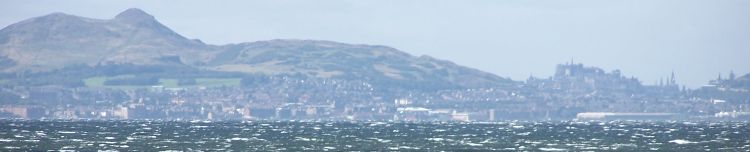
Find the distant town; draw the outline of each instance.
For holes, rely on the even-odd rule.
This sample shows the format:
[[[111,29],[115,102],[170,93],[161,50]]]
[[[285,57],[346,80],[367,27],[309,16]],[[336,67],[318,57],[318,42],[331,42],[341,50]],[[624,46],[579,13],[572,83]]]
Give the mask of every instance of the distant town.
[[[736,76],[733,72],[710,81],[703,87],[687,89],[679,84],[680,73],[672,73],[657,83],[647,84],[618,70],[607,71],[571,61],[557,66],[555,74],[547,78],[531,77],[524,81],[518,81],[425,55],[417,56],[384,45],[351,44],[319,40],[280,39],[219,45],[208,44],[196,39],[188,39],[159,22],[154,16],[138,8],[130,8],[109,19],[97,19],[62,13],[53,13],[17,22],[0,30],[0,117],[30,119],[151,119],[174,120],[306,120],[449,121],[544,120],[629,119],[696,119],[705,120],[746,119],[750,110],[750,74]]]
[[[208,86],[192,85],[188,87],[156,85],[132,88],[122,87],[92,87],[26,86],[3,85],[0,91],[0,118],[41,119],[151,119],[174,120],[334,120],[383,121],[488,121],[511,120],[579,120],[598,119],[668,120],[677,119],[704,120],[733,120],[750,118],[750,75],[739,77],[732,72],[725,76],[719,76],[698,89],[688,89],[676,82],[679,75],[673,73],[655,84],[644,84],[636,78],[623,76],[620,70],[607,71],[573,62],[557,65],[555,74],[548,78],[529,77],[525,82],[519,82],[509,86],[430,90],[416,90],[379,88],[365,81],[303,77],[290,75],[263,75],[250,80],[244,79],[233,84]]]

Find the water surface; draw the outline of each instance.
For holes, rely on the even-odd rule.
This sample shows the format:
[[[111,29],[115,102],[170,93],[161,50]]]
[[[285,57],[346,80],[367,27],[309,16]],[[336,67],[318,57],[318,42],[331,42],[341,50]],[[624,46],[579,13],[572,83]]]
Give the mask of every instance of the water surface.
[[[132,151],[199,151],[255,150],[272,151],[276,150],[297,151],[303,150],[326,151],[338,151],[359,150],[363,151],[414,150],[422,151],[445,150],[545,151],[674,151],[750,151],[750,122],[693,122],[677,121],[655,122],[625,121],[579,121],[539,122],[511,121],[484,123],[434,122],[352,122],[246,121],[222,121],[218,122],[200,121],[89,120],[0,120],[0,151],[13,150],[75,150],[82,151],[105,150]]]

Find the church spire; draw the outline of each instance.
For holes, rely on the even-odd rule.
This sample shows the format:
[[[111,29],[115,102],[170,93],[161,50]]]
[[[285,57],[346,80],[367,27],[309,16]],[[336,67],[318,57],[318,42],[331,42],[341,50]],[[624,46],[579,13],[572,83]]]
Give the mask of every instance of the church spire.
[[[570,65],[574,65],[575,64],[573,56],[572,58],[571,56]]]

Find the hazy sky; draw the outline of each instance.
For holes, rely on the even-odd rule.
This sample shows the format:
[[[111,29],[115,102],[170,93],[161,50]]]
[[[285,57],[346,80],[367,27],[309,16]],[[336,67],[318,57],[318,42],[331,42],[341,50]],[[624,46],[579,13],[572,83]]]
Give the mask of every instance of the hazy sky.
[[[590,66],[596,66],[608,71],[620,68],[624,75],[640,78],[646,84],[651,84],[675,71],[678,83],[694,87],[701,86],[721,73],[726,76],[731,69],[739,75],[750,73],[750,0],[626,0],[559,1],[555,0],[517,1],[506,0],[468,1],[461,0],[449,1],[359,0],[316,1],[304,0],[232,1],[108,1],[93,0],[79,1],[46,0],[38,1],[16,0],[2,0],[0,4],[0,28],[27,18],[59,12],[94,18],[109,19],[125,9],[135,7],[140,8],[155,16],[159,21],[188,38],[197,38],[211,44],[223,44],[275,39],[307,39],[328,40],[349,43],[388,45],[417,56],[427,55],[519,80],[525,80],[530,74],[545,78],[552,75],[556,64],[568,62],[572,59]]]

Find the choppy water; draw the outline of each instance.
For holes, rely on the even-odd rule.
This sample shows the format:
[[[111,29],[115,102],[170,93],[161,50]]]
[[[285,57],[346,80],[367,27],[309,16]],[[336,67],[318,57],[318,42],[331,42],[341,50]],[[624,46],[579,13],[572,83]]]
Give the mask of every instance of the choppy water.
[[[152,121],[128,121],[0,120],[0,151],[15,150],[67,150],[90,151],[98,150],[141,151],[226,151],[230,150],[249,151],[259,150],[268,151],[280,150],[293,151],[309,150],[320,151],[344,151],[355,150],[364,151],[415,150],[419,151],[460,150],[541,151],[604,151],[608,150],[627,151],[706,151],[750,151],[750,122],[636,122],[632,121],[584,122],[567,121],[561,122],[529,122],[515,121],[484,123],[397,122],[298,122],[230,121],[226,122]]]

